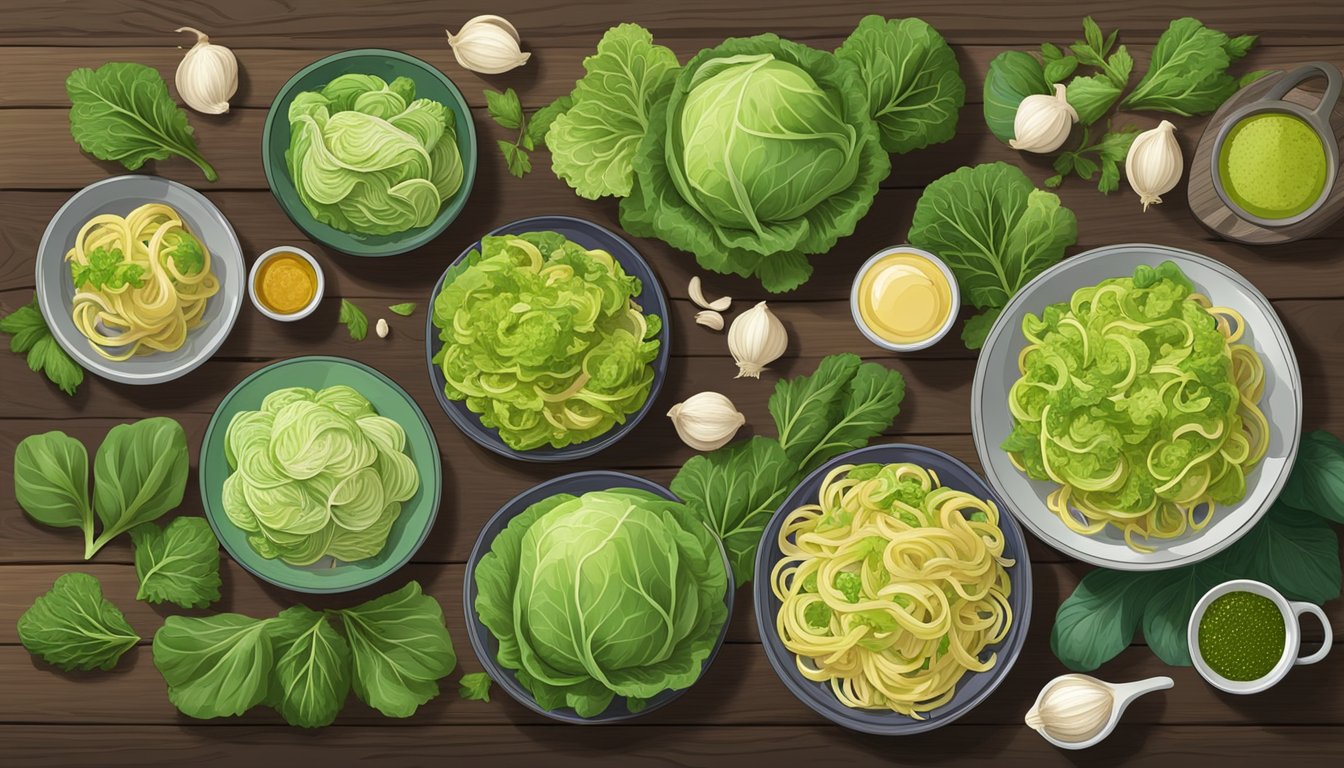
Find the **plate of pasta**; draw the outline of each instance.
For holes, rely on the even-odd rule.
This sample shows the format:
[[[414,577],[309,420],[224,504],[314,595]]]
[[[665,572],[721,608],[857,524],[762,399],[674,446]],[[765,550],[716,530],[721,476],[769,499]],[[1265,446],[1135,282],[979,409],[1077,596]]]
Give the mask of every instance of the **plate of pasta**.
[[[1125,570],[1159,570],[1192,563],[1216,554],[1251,529],[1280,493],[1295,459],[1302,414],[1300,371],[1286,331],[1267,299],[1230,267],[1197,254],[1156,245],[1133,244],[1106,247],[1070,258],[1038,276],[1010,301],[988,336],[978,364],[972,392],[972,422],[976,446],[989,483],[1037,536],[1058,550],[1100,566]]]
[[[127,175],[96,182],[72,196],[50,221],[40,244],[36,273],[37,296],[45,319],[58,343],[85,369],[110,380],[132,384],[156,384],[179,378],[209,358],[227,338],[241,308],[246,271],[239,242],[226,218],[204,195],[179,183],[153,176]]]
[[[754,596],[760,634],[771,665],[784,684],[810,708],[839,725],[867,733],[897,735],[925,732],[954,721],[988,697],[1012,668],[1025,640],[1031,609],[1031,571],[1023,533],[983,480],[956,458],[931,448],[905,444],[870,446],[838,456],[811,473],[779,507],[764,531],[756,560]]]

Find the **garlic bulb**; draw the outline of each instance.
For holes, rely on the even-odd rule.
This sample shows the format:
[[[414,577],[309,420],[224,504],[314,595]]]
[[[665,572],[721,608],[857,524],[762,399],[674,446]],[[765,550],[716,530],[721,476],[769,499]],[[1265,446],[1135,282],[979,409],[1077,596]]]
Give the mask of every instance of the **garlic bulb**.
[[[783,325],[762,301],[733,320],[728,333],[728,348],[740,370],[735,378],[748,377],[759,379],[761,371],[768,365],[783,355],[787,345],[787,333]]]
[[[189,32],[197,35],[197,42],[187,52],[176,70],[175,83],[179,94],[186,105],[199,112],[210,114],[223,114],[229,111],[229,100],[238,90],[238,65],[235,55],[229,48],[211,43],[207,35],[191,27],[179,27],[176,32]]]
[[[447,33],[450,46],[458,63],[466,69],[483,74],[501,74],[524,64],[529,60],[531,54],[520,50],[520,37],[515,27],[504,18],[494,15],[480,15],[469,20],[462,26],[457,35]]]
[[[1011,148],[1036,153],[1049,153],[1059,148],[1067,138],[1073,126],[1079,119],[1076,111],[1066,100],[1066,86],[1056,83],[1054,95],[1037,94],[1025,97],[1017,108],[1014,121],[1014,138],[1008,142]]]
[[[1130,146],[1125,163],[1125,172],[1130,185],[1139,196],[1145,212],[1150,204],[1161,204],[1161,195],[1174,188],[1180,180],[1183,172],[1183,155],[1175,136],[1175,125],[1164,119],[1159,126],[1139,134]]]
[[[1098,735],[1109,723],[1115,702],[1112,690],[1109,686],[1089,676],[1072,674],[1059,677],[1047,687],[1025,718],[1028,726],[1060,742],[1075,743],[1084,742]]]
[[[674,405],[668,413],[680,438],[690,447],[698,451],[712,451],[729,442],[745,422],[745,418],[727,397],[716,392],[706,391],[694,395],[681,403]]]

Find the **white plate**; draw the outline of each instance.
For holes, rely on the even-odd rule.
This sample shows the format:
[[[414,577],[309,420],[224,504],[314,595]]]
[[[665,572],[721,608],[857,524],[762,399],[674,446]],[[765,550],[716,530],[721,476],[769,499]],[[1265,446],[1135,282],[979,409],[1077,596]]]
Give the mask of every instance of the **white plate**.
[[[80,190],[65,203],[50,221],[41,241],[36,262],[36,290],[42,313],[57,342],[86,370],[113,381],[137,385],[158,384],[181,377],[203,363],[222,345],[232,328],[242,305],[246,270],[239,241],[226,218],[204,195],[182,184],[156,176],[128,175],[101,180]],[[154,352],[118,362],[104,358],[94,350],[90,341],[74,326],[70,311],[75,291],[65,257],[81,227],[93,216],[108,213],[124,216],[145,203],[163,203],[174,208],[211,253],[211,269],[222,284],[218,293],[209,299],[201,324],[191,330],[183,346],[172,352]]]
[[[1266,298],[1250,282],[1225,265],[1194,253],[1152,244],[1129,244],[1104,247],[1067,259],[1038,276],[1014,296],[992,328],[980,356],[972,389],[972,425],[976,448],[989,483],[1019,521],[1050,546],[1082,560],[1109,568],[1136,571],[1162,570],[1200,561],[1221,551],[1250,530],[1281,492],[1296,455],[1302,419],[1301,380],[1297,361],[1283,325]],[[1107,278],[1130,276],[1138,265],[1154,266],[1172,260],[1213,304],[1237,310],[1247,323],[1241,343],[1249,344],[1260,356],[1266,369],[1266,387],[1260,405],[1271,427],[1268,452],[1247,477],[1247,494],[1239,504],[1217,507],[1213,521],[1200,531],[1165,540],[1153,540],[1154,553],[1133,551],[1113,526],[1089,537],[1069,529],[1044,503],[1057,484],[1031,480],[1013,466],[1000,446],[1014,424],[1007,407],[1009,389],[1019,377],[1017,358],[1026,343],[1020,328],[1027,313],[1038,314],[1049,304],[1067,301],[1077,289],[1096,284]]]

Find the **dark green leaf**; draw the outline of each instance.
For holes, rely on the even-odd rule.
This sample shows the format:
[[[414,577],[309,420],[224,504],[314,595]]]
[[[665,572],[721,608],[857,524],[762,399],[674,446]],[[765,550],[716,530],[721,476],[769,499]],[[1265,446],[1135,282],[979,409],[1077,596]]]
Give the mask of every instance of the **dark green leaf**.
[[[1040,45],[1040,50],[1043,60],[1048,63],[1063,58],[1064,55],[1060,48],[1054,44],[1049,42],[1045,42]]]
[[[1074,73],[1078,65],[1076,56],[1070,55],[1061,58],[1049,61],[1044,65],[1044,76],[1051,85],[1061,82]]]
[[[368,319],[364,312],[348,300],[342,299],[339,312],[338,322],[346,327],[351,338],[356,341],[361,341],[366,338],[368,329]]]
[[[178,517],[162,529],[150,522],[131,529],[130,534],[135,546],[134,561],[139,583],[137,599],[156,604],[170,602],[184,608],[203,608],[220,599],[220,566],[219,543],[208,522],[202,517]]]
[[[862,363],[856,355],[845,353],[824,358],[814,374],[780,381],[770,399],[769,408],[777,426],[780,445],[805,474],[837,454],[862,446],[891,426],[904,395],[904,381],[900,374],[876,363]]]
[[[1341,569],[1338,539],[1334,531],[1324,519],[1277,503],[1266,515],[1265,519],[1228,550],[1225,566],[1234,578],[1251,578],[1271,584],[1291,600],[1303,600],[1321,604],[1340,596],[1341,588]]]
[[[990,62],[985,81],[983,96],[983,109],[986,122],[992,133],[1001,141],[1006,143],[1014,138],[1014,123],[1017,107],[1026,96],[1049,93],[1051,89],[1041,64],[1036,58],[1024,52],[1009,50],[998,55]]]
[[[490,702],[489,692],[493,681],[486,672],[478,672],[463,675],[459,681],[459,695],[462,699],[475,701]]]
[[[1222,32],[1206,27],[1196,19],[1185,17],[1172,22],[1159,38],[1154,48],[1148,71],[1122,103],[1122,107],[1134,110],[1158,110],[1187,116],[1205,114],[1215,110],[1237,90],[1237,80],[1228,75],[1226,70],[1233,60],[1246,52],[1255,40],[1248,36],[1231,39]]]
[[[1301,510],[1309,511],[1337,523],[1344,523],[1344,443],[1330,433],[1318,430],[1307,434],[1301,441],[1297,458],[1279,501]]]
[[[34,520],[44,525],[60,528],[72,527],[84,529],[86,542],[91,542],[93,533],[93,518],[88,485],[89,469],[87,451],[80,441],[59,431],[26,436],[15,449],[13,475],[16,500],[21,508]]]
[[[1162,575],[1095,569],[1086,575],[1070,597],[1066,599],[1058,610],[1051,638],[1051,650],[1065,666],[1074,671],[1085,672],[1094,670],[1123,651],[1132,641],[1154,584]]]
[[[1084,125],[1091,125],[1106,114],[1122,93],[1122,86],[1116,84],[1106,75],[1076,76],[1067,86],[1066,97],[1069,103],[1078,114],[1079,122]]]
[[[115,537],[143,523],[154,521],[181,504],[189,471],[188,454],[185,432],[177,421],[164,417],[154,417],[127,424],[119,424],[110,430],[95,454],[94,471],[93,508],[102,524],[102,531],[86,551],[86,559]]]
[[[19,641],[31,653],[64,670],[111,670],[123,654],[137,644],[140,638],[126,621],[121,611],[104,598],[98,579],[84,573],[67,573],[58,578],[50,591],[36,599],[32,606],[20,616],[17,627]]]
[[[571,95],[565,95],[536,111],[528,122],[527,135],[532,139],[536,146],[542,147],[546,146],[546,136],[551,126],[556,118],[570,109],[574,103]]]
[[[271,620],[260,620],[234,613],[225,613],[203,617],[169,616],[153,638],[153,662],[167,684],[169,699],[179,711],[192,718],[205,719],[240,715],[267,699],[274,660]]]
[[[323,727],[333,722],[344,704],[351,686],[351,651],[346,639],[333,627],[325,615],[302,606],[293,606],[280,613],[271,629],[275,650],[276,660],[270,683],[269,701],[290,725],[309,728]]]
[[[1164,583],[1152,585],[1153,592],[1146,602],[1142,622],[1144,638],[1151,649],[1163,662],[1173,666],[1188,666],[1192,664],[1187,639],[1187,626],[1195,605],[1208,590],[1230,577],[1216,563],[1207,561],[1190,567],[1177,569],[1168,577],[1160,574],[1153,579]]]

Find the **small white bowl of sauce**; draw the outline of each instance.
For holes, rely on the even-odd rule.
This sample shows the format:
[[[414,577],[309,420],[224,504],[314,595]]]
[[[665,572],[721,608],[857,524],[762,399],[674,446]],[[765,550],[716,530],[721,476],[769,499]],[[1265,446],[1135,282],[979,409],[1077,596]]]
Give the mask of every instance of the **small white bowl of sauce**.
[[[266,317],[283,322],[295,321],[311,315],[321,303],[325,290],[325,279],[321,267],[308,252],[292,246],[282,246],[268,250],[259,256],[253,265],[248,278],[248,295],[254,307]]]
[[[943,338],[955,322],[960,306],[959,290],[953,274],[943,261],[931,253],[908,245],[896,245],[881,250],[866,261],[856,274],[851,293],[851,310],[854,321],[864,336],[877,346],[890,351],[907,352],[928,348]]]

